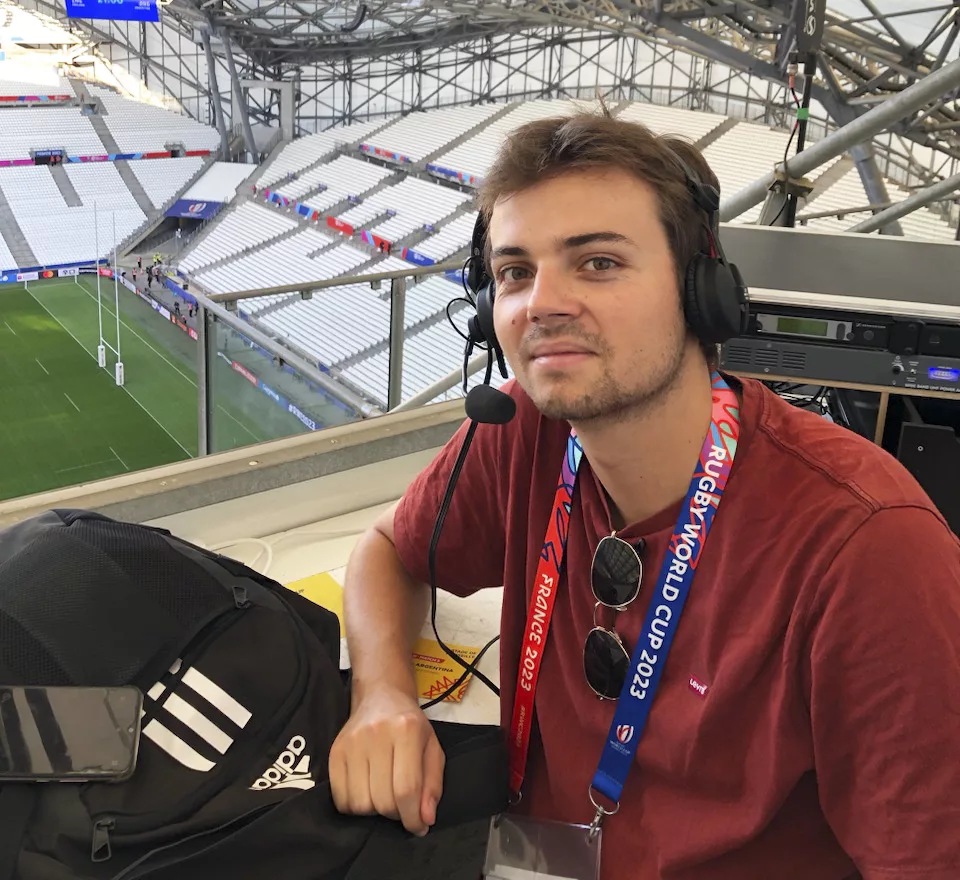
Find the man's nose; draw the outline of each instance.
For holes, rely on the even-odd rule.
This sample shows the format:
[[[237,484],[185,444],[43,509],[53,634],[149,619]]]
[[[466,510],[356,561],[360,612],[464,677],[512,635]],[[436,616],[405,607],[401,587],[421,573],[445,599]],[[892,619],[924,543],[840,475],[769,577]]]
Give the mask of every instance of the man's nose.
[[[540,266],[537,271],[532,283],[527,304],[527,318],[532,323],[541,324],[568,321],[577,316],[580,307],[568,278],[560,269],[550,266]]]

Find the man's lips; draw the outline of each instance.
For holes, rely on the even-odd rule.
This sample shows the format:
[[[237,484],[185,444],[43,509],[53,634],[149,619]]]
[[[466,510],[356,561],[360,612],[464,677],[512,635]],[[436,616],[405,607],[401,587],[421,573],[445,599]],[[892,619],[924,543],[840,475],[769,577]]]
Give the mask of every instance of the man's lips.
[[[558,343],[554,343],[537,345],[532,348],[529,356],[531,360],[542,360],[560,358],[564,358],[581,357],[593,354],[593,352],[586,348],[572,343]]]

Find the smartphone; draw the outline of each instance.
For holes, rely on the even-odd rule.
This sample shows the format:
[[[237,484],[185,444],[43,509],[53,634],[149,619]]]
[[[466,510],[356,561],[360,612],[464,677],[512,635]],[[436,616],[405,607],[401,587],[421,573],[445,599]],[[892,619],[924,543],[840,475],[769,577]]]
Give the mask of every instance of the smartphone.
[[[118,782],[129,778],[135,769],[138,750],[143,696],[135,687],[25,687],[0,685],[0,782],[59,781],[67,782],[108,781]]]

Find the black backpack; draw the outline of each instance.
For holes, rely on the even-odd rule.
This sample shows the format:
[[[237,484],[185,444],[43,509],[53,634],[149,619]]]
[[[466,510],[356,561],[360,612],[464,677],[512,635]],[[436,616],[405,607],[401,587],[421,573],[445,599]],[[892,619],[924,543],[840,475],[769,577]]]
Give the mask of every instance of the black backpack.
[[[422,842],[383,818],[339,815],[333,806],[327,775],[328,752],[349,711],[349,685],[339,669],[339,626],[336,616],[234,560],[203,550],[160,530],[116,521],[88,511],[53,510],[0,532],[0,685],[137,686],[145,695],[137,768],[128,781],[0,785],[0,880],[203,880],[220,877],[242,880],[273,876],[287,880],[357,880],[392,877],[390,860],[402,859],[407,872],[420,853],[445,876],[451,875],[436,854],[445,829],[481,820],[505,808],[507,795],[505,744],[498,728],[435,725],[448,761],[436,828]]]

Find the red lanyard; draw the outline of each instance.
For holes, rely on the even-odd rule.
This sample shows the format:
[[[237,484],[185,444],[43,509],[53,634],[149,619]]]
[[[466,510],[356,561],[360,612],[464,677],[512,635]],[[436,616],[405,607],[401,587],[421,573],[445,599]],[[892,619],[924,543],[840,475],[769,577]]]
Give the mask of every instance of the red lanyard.
[[[538,564],[523,641],[521,645],[519,673],[509,740],[511,789],[515,796],[520,794],[526,767],[534,709],[534,699],[549,627],[552,615],[566,547],[574,486],[583,451],[575,433],[571,431],[569,437],[552,510]]]

